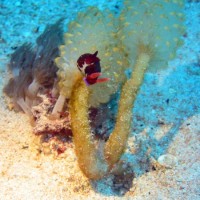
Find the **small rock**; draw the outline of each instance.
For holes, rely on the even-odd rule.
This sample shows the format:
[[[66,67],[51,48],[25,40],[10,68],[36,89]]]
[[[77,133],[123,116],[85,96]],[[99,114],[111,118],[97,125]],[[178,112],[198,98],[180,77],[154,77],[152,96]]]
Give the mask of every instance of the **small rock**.
[[[170,154],[163,154],[165,155],[161,155],[158,159],[159,160],[157,160],[160,165],[167,168],[172,168],[176,166],[177,166],[178,162],[177,158],[174,156]]]

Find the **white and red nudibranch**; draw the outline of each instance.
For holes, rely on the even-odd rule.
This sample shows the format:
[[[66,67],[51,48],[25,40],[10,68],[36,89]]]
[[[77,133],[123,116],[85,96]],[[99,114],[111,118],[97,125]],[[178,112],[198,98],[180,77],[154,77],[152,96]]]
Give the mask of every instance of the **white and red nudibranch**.
[[[109,80],[109,78],[100,78],[98,77],[102,75],[101,72],[100,60],[97,56],[98,52],[97,50],[94,54],[87,53],[80,56],[77,61],[77,66],[80,71],[81,71],[84,76],[84,80],[87,86],[88,85],[92,85],[96,83],[105,82]]]

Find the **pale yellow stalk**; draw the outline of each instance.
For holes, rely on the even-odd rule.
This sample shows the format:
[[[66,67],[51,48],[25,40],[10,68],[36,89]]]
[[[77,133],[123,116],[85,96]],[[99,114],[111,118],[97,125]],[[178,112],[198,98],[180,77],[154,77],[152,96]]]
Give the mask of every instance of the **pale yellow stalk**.
[[[114,130],[111,134],[108,141],[106,143],[104,151],[104,155],[99,155],[98,151],[96,148],[95,144],[91,130],[88,117],[88,108],[89,94],[88,85],[87,87],[81,78],[76,83],[74,87],[70,101],[70,106],[71,122],[76,153],[78,160],[79,165],[81,169],[86,176],[91,179],[100,179],[112,168],[114,164],[118,162],[125,148],[128,136],[130,132],[131,125],[132,119],[132,112],[133,104],[137,94],[139,88],[143,81],[144,75],[147,68],[150,57],[147,53],[140,53],[134,67],[132,75],[130,79],[123,86],[120,100],[118,114],[116,124]]]

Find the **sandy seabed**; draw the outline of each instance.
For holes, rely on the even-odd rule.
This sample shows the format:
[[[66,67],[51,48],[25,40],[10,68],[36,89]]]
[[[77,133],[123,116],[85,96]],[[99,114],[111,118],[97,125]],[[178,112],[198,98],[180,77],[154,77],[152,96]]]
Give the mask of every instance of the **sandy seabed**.
[[[68,21],[72,19],[76,12],[89,4],[81,2],[76,7],[78,0],[73,3],[61,0],[56,3],[49,1],[36,2],[32,1],[23,4],[23,0],[15,2],[15,11],[9,2],[1,1],[1,23],[0,58],[0,70],[1,75],[0,84],[1,95],[0,100],[0,111],[1,115],[0,122],[0,199],[11,200],[39,199],[43,200],[80,199],[147,199],[158,200],[177,199],[196,200],[200,199],[200,101],[200,68],[199,63],[200,31],[199,27],[200,15],[200,3],[187,3],[185,8],[187,32],[185,36],[185,45],[179,50],[177,59],[169,63],[169,69],[158,74],[147,74],[134,108],[133,132],[130,136],[125,154],[122,159],[130,164],[135,172],[131,185],[125,193],[113,191],[113,174],[100,181],[90,181],[82,175],[77,164],[73,143],[69,144],[65,152],[59,156],[45,155],[37,150],[41,148],[39,138],[33,134],[29,119],[25,114],[10,111],[7,107],[2,92],[3,86],[7,80],[6,64],[9,60],[9,55],[15,47],[27,42],[33,42],[42,31],[47,23],[49,18],[58,14],[54,21],[63,16],[68,17]],[[151,147],[154,158],[167,153],[175,156],[178,162],[175,167],[145,171],[144,167],[147,160],[145,152]],[[116,1],[111,1],[108,5],[103,1],[95,1],[102,10],[106,6],[116,10]],[[28,5],[29,11],[23,11],[24,4]],[[42,28],[36,34],[35,30],[38,26]],[[32,22],[28,17],[33,17]],[[46,3],[50,3],[51,9]],[[26,26],[29,20],[30,26]],[[46,13],[41,12],[46,9]],[[18,22],[23,19],[23,23]]]

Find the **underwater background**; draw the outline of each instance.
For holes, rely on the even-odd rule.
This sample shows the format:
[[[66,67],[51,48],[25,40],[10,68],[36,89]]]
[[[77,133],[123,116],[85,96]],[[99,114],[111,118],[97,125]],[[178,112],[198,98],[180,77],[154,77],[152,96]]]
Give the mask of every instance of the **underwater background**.
[[[41,137],[34,135],[28,116],[20,112],[10,111],[2,91],[9,78],[7,67],[12,53],[19,47],[25,43],[30,43],[35,46],[36,40],[43,32],[47,25],[56,23],[59,19],[63,19],[63,31],[67,32],[67,24],[75,18],[78,12],[83,11],[89,6],[96,6],[101,10],[109,9],[117,15],[123,6],[122,1],[112,0],[108,1],[104,0],[90,1],[76,0],[72,1],[68,0],[23,0],[15,1],[0,0],[0,93],[0,114],[0,126],[0,199],[80,199],[184,199],[200,199],[200,111],[200,1],[186,1],[185,6],[186,22],[185,20],[186,32],[183,37],[184,45],[178,50],[177,57],[169,63],[168,69],[153,73],[147,73],[145,79],[134,106],[133,128],[127,144],[127,148],[121,160],[127,164],[129,173],[125,176],[117,175],[111,175],[99,181],[90,181],[79,171],[72,141],[65,141],[66,151],[59,155],[45,153],[45,144],[41,142]],[[157,160],[161,155],[172,155],[177,164],[163,169],[156,165],[150,158]],[[101,127],[108,130],[113,128],[113,110],[111,110],[108,119]],[[105,106],[115,108],[116,98]]]

